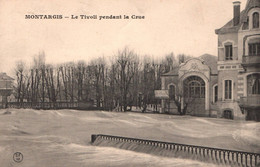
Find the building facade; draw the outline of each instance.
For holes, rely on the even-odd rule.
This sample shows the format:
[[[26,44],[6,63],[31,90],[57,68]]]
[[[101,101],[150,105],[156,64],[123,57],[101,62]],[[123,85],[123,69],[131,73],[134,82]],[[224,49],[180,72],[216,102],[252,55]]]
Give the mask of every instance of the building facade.
[[[10,96],[13,90],[13,81],[14,79],[9,76],[5,73],[0,73],[0,108],[4,108],[8,107],[6,106],[8,101],[7,100],[8,96]]]
[[[185,110],[187,115],[202,116],[208,116],[217,117],[217,113],[215,108],[217,107],[217,101],[215,98],[215,94],[212,88],[218,83],[217,70],[217,58],[214,56],[208,55],[204,55],[198,58],[192,58],[181,64],[176,68],[167,73],[162,76],[162,92],[168,95],[162,101],[162,107],[161,112],[164,113],[180,114],[180,111],[178,111],[178,106],[176,105],[176,101],[181,101],[181,111]]]
[[[260,24],[260,0],[248,0],[244,10],[240,12],[240,1],[233,2],[233,18],[221,28],[216,30],[216,34],[218,35],[218,57],[216,62],[212,61],[214,58],[207,58],[207,56],[187,60],[187,61],[179,66],[180,67],[162,76],[162,90],[167,91],[169,97],[163,99],[161,112],[178,113],[175,108],[177,108],[174,97],[171,95],[174,93],[176,97],[181,98],[182,110],[187,106],[187,114],[199,116],[204,116],[233,119],[252,120],[260,120]]]

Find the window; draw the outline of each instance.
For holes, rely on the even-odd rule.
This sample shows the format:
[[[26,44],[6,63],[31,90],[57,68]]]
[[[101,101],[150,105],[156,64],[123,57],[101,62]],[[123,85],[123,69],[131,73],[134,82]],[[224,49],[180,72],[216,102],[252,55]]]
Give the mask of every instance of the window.
[[[214,103],[218,101],[218,86],[217,85],[213,87],[214,94],[213,92],[214,95],[213,100]]]
[[[247,77],[247,82],[248,94],[251,95],[260,95],[260,74],[252,74]]]
[[[225,48],[225,60],[233,60],[233,54],[232,45],[226,45]]]
[[[260,13],[257,12],[253,13],[253,28],[259,28],[259,14]]]
[[[252,43],[248,44],[249,46],[249,56],[260,56],[260,43]]]
[[[201,87],[200,83],[196,81],[192,81],[191,83],[190,81],[189,88],[189,97],[193,97],[200,96],[201,88]]]
[[[232,98],[232,81],[230,80],[225,80],[225,100],[231,100]]]
[[[205,86],[204,82],[201,78],[197,77],[192,77],[193,79],[192,81],[188,82],[188,97],[201,98],[205,98]]]
[[[175,97],[175,86],[174,85],[170,85],[169,88],[169,96],[172,101]]]
[[[188,78],[184,80],[184,89],[183,87],[184,93],[184,97],[187,98],[205,98],[205,83],[203,79],[197,76],[192,76],[188,77]]]

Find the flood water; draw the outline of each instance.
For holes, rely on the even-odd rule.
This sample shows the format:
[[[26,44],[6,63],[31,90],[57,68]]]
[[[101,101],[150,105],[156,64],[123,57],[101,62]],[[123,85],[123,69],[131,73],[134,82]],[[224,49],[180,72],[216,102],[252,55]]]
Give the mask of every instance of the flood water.
[[[190,167],[201,166],[218,166],[217,163],[202,162],[195,157],[188,159],[182,156],[178,157],[171,157],[161,150],[152,150],[152,148],[144,148],[131,145],[123,146],[119,143],[108,143],[102,142],[96,143],[96,146],[91,145],[90,140],[91,134],[104,134],[154,140],[173,142],[187,144],[202,145],[206,146],[253,152],[259,152],[260,148],[260,124],[255,122],[234,121],[219,119],[201,118],[185,116],[183,117],[166,115],[131,113],[121,113],[98,111],[54,110],[47,111],[39,110],[9,109],[10,114],[6,114],[6,110],[0,110],[0,166],[7,167],[70,167],[75,166],[79,167],[92,166],[166,166],[186,166]],[[13,154],[20,151],[23,155],[23,161],[19,163],[13,162]],[[152,153],[157,152],[157,154]]]

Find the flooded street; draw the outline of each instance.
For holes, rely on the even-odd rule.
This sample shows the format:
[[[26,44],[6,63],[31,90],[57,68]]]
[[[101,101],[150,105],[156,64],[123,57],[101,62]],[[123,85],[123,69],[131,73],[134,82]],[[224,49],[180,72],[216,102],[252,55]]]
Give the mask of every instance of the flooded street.
[[[187,116],[182,117],[169,115],[130,113],[122,113],[98,111],[50,110],[9,109],[10,114],[5,114],[6,110],[0,110],[0,162],[1,166],[10,167],[16,166],[23,167],[68,167],[75,166],[79,167],[92,166],[173,166],[214,166],[217,164],[207,164],[199,161],[179,158],[173,158],[124,150],[114,147],[92,146],[90,142],[91,134],[105,134],[145,139],[156,140],[213,147],[252,152],[259,152],[260,148],[260,123],[219,119],[193,117]],[[13,162],[13,154],[20,151],[23,155],[23,161],[19,163]]]

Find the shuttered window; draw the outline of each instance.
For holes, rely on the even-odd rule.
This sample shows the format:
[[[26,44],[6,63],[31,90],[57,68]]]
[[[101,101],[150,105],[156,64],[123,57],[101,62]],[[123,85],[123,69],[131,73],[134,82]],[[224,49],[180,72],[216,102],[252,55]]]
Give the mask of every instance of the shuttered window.
[[[225,60],[233,60],[233,50],[232,45],[226,45],[225,48]]]
[[[225,99],[228,100],[232,99],[232,81],[230,80],[225,80]]]

